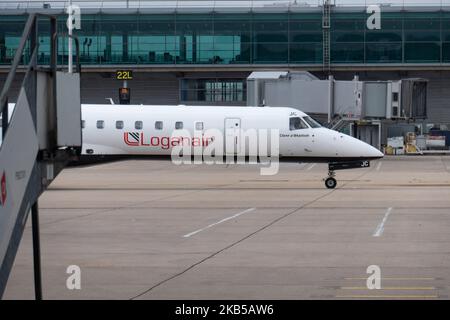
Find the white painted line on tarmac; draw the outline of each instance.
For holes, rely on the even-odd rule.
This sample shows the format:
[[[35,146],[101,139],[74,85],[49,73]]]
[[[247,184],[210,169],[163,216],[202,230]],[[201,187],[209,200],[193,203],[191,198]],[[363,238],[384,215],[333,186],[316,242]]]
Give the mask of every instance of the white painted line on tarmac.
[[[398,286],[394,287],[383,287],[377,290],[390,291],[429,291],[436,290],[436,287],[431,287],[433,286],[427,287],[409,287]],[[366,287],[360,287],[354,286],[356,287],[343,287],[339,288],[342,290],[359,291],[369,291],[371,290]]]
[[[256,210],[256,208],[249,208],[234,215],[223,219],[219,221],[209,225],[205,227],[192,232],[187,234],[182,237],[187,238],[206,230],[210,228],[220,224],[227,221],[238,217],[246,213]]]
[[[315,163],[311,165],[307,168],[307,171],[309,171],[315,167],[317,165]]]
[[[384,226],[389,216],[390,215],[393,208],[391,207],[389,208],[388,208],[382,221],[378,226],[373,235],[375,237],[379,237],[383,234],[384,228]]]
[[[376,169],[376,171],[379,171],[381,167],[382,163],[381,161],[380,161],[377,166]]]
[[[440,297],[437,295],[337,295],[336,298],[351,299],[349,298],[360,299],[367,299],[371,298],[378,299],[436,299]]]
[[[436,278],[428,277],[383,277],[383,280],[402,281],[432,281],[437,280]],[[344,278],[344,280],[367,280],[367,277],[351,277],[349,278]]]

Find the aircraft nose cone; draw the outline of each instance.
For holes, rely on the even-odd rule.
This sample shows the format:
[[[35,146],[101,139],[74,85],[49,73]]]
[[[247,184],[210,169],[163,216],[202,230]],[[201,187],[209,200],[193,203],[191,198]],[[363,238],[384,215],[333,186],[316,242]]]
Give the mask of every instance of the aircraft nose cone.
[[[379,158],[383,158],[384,156],[384,155],[381,151],[374,147],[373,146],[371,151],[372,157]]]
[[[351,136],[328,129],[329,134],[333,137],[333,141],[335,141],[333,146],[336,151],[336,155],[341,157],[354,158],[366,159],[366,160],[383,158],[385,155],[376,148],[365,142]]]
[[[384,157],[384,154],[381,152],[376,148],[366,143],[361,141],[361,142],[364,146],[363,158],[364,157],[366,157],[370,159],[376,159]]]

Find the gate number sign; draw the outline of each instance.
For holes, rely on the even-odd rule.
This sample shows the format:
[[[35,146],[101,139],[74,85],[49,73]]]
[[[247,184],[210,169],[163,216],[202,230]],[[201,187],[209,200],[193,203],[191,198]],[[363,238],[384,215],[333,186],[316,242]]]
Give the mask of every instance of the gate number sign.
[[[131,80],[133,79],[133,75],[131,70],[120,70],[116,71],[116,79],[119,80]]]

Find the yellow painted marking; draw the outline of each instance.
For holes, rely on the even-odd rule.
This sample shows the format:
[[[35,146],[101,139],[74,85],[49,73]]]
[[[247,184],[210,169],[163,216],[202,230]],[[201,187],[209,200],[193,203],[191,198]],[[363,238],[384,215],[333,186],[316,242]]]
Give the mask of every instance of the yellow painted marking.
[[[378,290],[436,290],[436,288],[434,287],[381,287],[381,289],[375,289]],[[342,290],[370,290],[366,287],[341,287]]]

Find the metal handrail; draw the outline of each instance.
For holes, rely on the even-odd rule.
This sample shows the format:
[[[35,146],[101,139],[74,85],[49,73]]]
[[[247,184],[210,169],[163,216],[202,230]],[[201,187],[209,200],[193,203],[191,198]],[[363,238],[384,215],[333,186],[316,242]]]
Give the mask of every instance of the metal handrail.
[[[67,37],[72,39],[75,41],[76,51],[76,59],[77,73],[81,73],[80,52],[80,48],[79,39],[77,36],[68,34],[69,33],[54,33],[52,39],[52,43],[54,52],[53,52],[52,56],[57,57],[58,55],[58,51],[57,53],[58,47],[58,37]],[[56,63],[52,63],[51,67],[56,70]],[[72,53],[67,53],[70,54]]]

